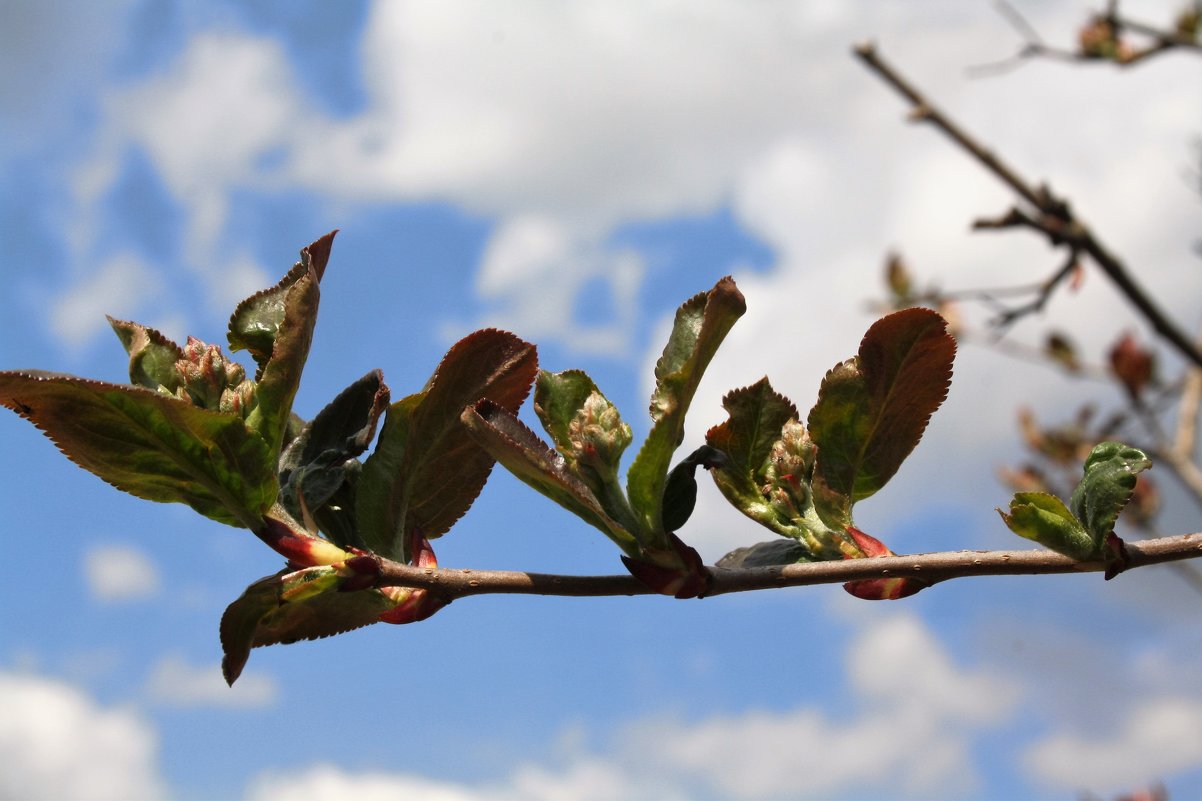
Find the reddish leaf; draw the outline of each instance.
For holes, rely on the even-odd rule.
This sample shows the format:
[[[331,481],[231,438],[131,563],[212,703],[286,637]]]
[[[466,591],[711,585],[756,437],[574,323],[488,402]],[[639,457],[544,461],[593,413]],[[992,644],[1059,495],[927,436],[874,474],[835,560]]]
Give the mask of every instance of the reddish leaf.
[[[866,600],[894,600],[910,596],[930,586],[930,583],[911,577],[898,577],[860,580],[845,583],[843,587],[850,595]],[[845,552],[844,558],[870,558],[896,555],[877,539],[852,526],[848,526],[847,533],[861,553]]]
[[[491,329],[473,332],[450,349],[423,391],[400,400],[388,409],[376,449],[366,461],[358,484],[356,505],[360,531],[366,544],[376,552],[408,560],[408,537],[414,530],[431,539],[444,533],[465,513],[481,490],[493,465],[493,457],[481,449],[459,421],[464,408],[486,398],[504,410],[515,413],[529,392],[537,370],[536,347],[507,332]]]
[[[813,483],[817,512],[832,528],[843,528],[851,522],[850,510],[853,503],[874,494],[890,479],[921,438],[932,414],[945,399],[950,383],[956,342],[946,331],[946,322],[937,313],[925,308],[909,308],[881,318],[866,332],[857,356],[834,367],[823,379],[818,400],[808,417],[809,434],[818,447]]]
[[[1141,397],[1143,391],[1153,380],[1155,368],[1154,353],[1140,346],[1134,336],[1125,332],[1109,353],[1109,357],[1111,369],[1132,398],[1138,401]]]

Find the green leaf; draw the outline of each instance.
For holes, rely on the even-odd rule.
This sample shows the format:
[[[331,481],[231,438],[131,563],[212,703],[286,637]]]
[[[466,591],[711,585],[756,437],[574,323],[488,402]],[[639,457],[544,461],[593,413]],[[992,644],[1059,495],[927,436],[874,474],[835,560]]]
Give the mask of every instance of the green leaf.
[[[353,515],[353,474],[357,474],[362,466],[355,458],[366,450],[375,435],[377,424],[389,402],[389,391],[379,370],[369,373],[345,389],[312,420],[289,444],[280,458],[281,502],[295,519],[303,518],[301,503],[302,497],[306,510],[321,524],[325,523],[334,529],[330,536],[339,544],[360,546]],[[336,496],[336,508],[327,515],[327,503]]]
[[[226,682],[232,685],[241,673],[252,648],[328,637],[379,622],[381,615],[393,609],[397,604],[379,589],[367,589],[348,592],[338,591],[345,579],[336,566],[323,566],[283,572],[254,581],[224,612],[220,626],[220,638],[224,653],[222,668]]]
[[[894,474],[919,441],[933,413],[948,395],[956,342],[947,331],[946,321],[932,310],[915,307],[890,314],[874,323],[863,338],[857,356],[836,366],[824,377],[817,402],[808,416],[809,435],[818,447],[813,483],[815,502],[820,517],[833,528],[842,529],[851,523],[851,505],[877,492]]]
[[[610,517],[592,491],[567,465],[563,456],[551,448],[511,413],[487,399],[463,411],[462,420],[466,428],[481,446],[517,478],[606,534],[628,555],[637,556],[640,551],[636,537],[620,523]]]
[[[248,350],[260,367],[256,379],[260,378],[265,364],[271,359],[279,332],[285,321],[288,295],[295,285],[312,272],[316,276],[312,283],[318,283],[324,275],[336,231],[332,231],[302,250],[300,261],[274,286],[263,290],[242,301],[236,308],[229,322],[228,340],[232,351]]]
[[[774,540],[759,543],[755,545],[736,549],[723,557],[716,563],[717,567],[732,569],[779,566],[810,561],[810,552],[796,540],[779,538]]]
[[[284,315],[275,335],[270,359],[260,365],[254,408],[247,417],[247,425],[258,432],[270,446],[274,454],[278,454],[284,445],[285,435],[291,419],[291,410],[312,340],[320,296],[317,272],[310,262],[307,272],[299,278],[287,292],[283,303]]]
[[[182,379],[176,368],[176,363],[184,358],[183,350],[175,343],[156,330],[131,322],[107,317],[110,325],[118,336],[129,356],[129,375],[132,384],[156,390],[162,387],[169,393],[174,393]]]
[[[1099,444],[1092,449],[1084,464],[1084,477],[1072,494],[1068,507],[1088,532],[1099,552],[1107,536],[1112,533],[1118,516],[1130,500],[1136,484],[1136,474],[1151,467],[1152,461],[1143,451],[1119,442],[1107,441]]]
[[[373,551],[407,561],[410,536],[415,531],[428,540],[442,535],[466,512],[485,484],[494,459],[478,446],[459,421],[464,408],[486,397],[506,411],[516,412],[527,396],[537,371],[536,347],[507,332],[489,329],[473,332],[450,349],[423,390],[389,406],[375,451],[365,462],[357,489],[356,514],[363,539]]]
[[[540,372],[535,385],[534,405],[535,411],[571,470],[591,489],[611,517],[622,521],[627,528],[632,522],[634,517],[618,479],[617,471],[621,457],[632,438],[631,427],[622,421],[618,410],[598,389],[590,377],[582,371],[572,370],[560,373]]]
[[[1054,495],[1041,492],[1017,492],[1009,505],[1009,514],[998,510],[1005,524],[1016,534],[1039,543],[1050,549],[1080,561],[1088,561],[1098,557],[1098,544],[1064,503]]]
[[[207,517],[235,526],[255,528],[274,501],[277,489],[274,461],[262,439],[244,425],[239,416],[208,411],[181,400],[144,389],[36,371],[0,373],[0,403],[21,415],[47,434],[68,458],[117,488],[147,500],[185,503]]]
[[[665,483],[673,453],[683,440],[685,416],[704,371],[727,333],[746,309],[744,298],[730,277],[722,278],[709,292],[698,294],[683,304],[677,311],[669,340],[655,368],[656,385],[650,404],[653,427],[628,473],[627,490],[631,506],[639,517],[642,529],[658,539],[663,535],[662,507]]]

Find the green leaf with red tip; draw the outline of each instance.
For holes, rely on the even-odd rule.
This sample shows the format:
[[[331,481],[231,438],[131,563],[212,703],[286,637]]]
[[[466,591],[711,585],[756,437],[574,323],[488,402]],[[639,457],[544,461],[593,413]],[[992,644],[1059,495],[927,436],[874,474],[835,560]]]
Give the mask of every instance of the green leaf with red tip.
[[[307,267],[304,274],[300,275],[283,296],[283,316],[275,331],[270,357],[260,364],[253,410],[246,416],[247,425],[259,432],[277,455],[283,447],[291,417],[291,410],[311,344],[320,300],[319,275],[311,259],[302,258],[302,265]]]
[[[639,546],[634,534],[617,521],[610,517],[592,491],[567,465],[566,460],[507,410],[488,400],[484,400],[464,410],[461,419],[470,435],[495,459],[517,478],[606,534],[629,556],[639,555]]]
[[[537,370],[536,347],[507,332],[492,329],[476,331],[451,347],[423,391],[390,405],[374,453],[366,460],[357,487],[356,514],[363,540],[373,551],[407,561],[407,538],[415,531],[430,539],[442,535],[466,512],[483,487],[494,461],[464,429],[459,419],[464,408],[486,397],[505,410],[515,413],[528,394]]]
[[[871,326],[862,341],[857,356],[834,367],[823,379],[817,402],[808,416],[809,434],[819,449],[812,484],[816,508],[821,518],[834,529],[850,525],[852,504],[877,492],[891,478],[921,438],[932,414],[947,396],[956,346],[944,319],[932,310],[914,307],[885,316]]]
[[[154,390],[162,387],[169,393],[174,393],[180,383],[180,375],[176,369],[176,362],[184,358],[184,353],[178,345],[156,330],[139,324],[107,317],[108,321],[129,355],[129,375],[132,384]]]
[[[276,341],[287,317],[288,296],[295,285],[312,272],[314,285],[320,281],[327,265],[336,231],[332,231],[301,250],[301,258],[276,285],[258,292],[239,303],[229,321],[228,340],[232,351],[248,350],[259,366],[259,379],[266,363],[272,358]]]
[[[232,685],[243,670],[252,648],[328,637],[379,622],[381,617],[395,608],[398,603],[379,589],[339,591],[344,585],[357,583],[362,572],[354,565],[311,567],[296,571],[286,571],[254,581],[224,612],[220,626],[220,637],[224,654],[222,669],[226,682]]]
[[[262,439],[246,427],[238,416],[208,411],[181,400],[145,389],[35,371],[0,371],[0,403],[39,427],[69,459],[121,490],[147,500],[186,503],[201,514],[229,525],[254,527],[275,501],[277,490],[274,459]]]
[[[362,546],[353,517],[353,500],[355,481],[361,465],[355,458],[365,451],[374,437],[379,419],[388,405],[389,391],[379,370],[369,373],[345,389],[307,424],[285,450],[280,460],[281,501],[294,518],[303,518],[305,509],[335,541],[344,545]],[[332,503],[336,508],[332,510],[327,507]]]
[[[640,528],[657,538],[663,533],[662,508],[665,484],[673,453],[683,440],[685,416],[704,372],[727,333],[746,309],[745,301],[732,278],[722,278],[709,292],[700,293],[684,303],[677,311],[669,340],[655,368],[656,386],[651,398],[650,411],[654,425],[627,474],[627,492],[631,506],[640,519]]]

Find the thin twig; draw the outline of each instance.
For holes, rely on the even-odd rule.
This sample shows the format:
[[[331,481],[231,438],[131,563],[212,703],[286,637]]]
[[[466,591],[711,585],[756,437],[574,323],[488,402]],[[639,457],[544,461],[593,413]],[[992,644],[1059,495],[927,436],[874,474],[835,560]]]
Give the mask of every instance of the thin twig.
[[[797,564],[777,567],[738,569],[708,568],[713,580],[707,595],[712,595],[883,578],[915,578],[931,583],[972,576],[1057,574],[1104,571],[1102,562],[1080,562],[1048,550],[1015,551],[960,551]],[[437,568],[417,568],[382,559],[379,586],[399,586],[429,589],[447,600],[481,594],[527,594],[576,597],[628,596],[655,594],[630,575],[575,576],[506,571],[489,571]],[[1202,557],[1202,532],[1127,543],[1128,569]]]
[[[1067,202],[1057,197],[1046,185],[1037,188],[937,108],[906,79],[880,58],[873,43],[865,43],[855,47],[855,54],[874,72],[913,105],[912,117],[934,125],[1039,212],[1038,226],[1053,242],[1087,254],[1140,312],[1155,331],[1195,365],[1202,367],[1202,351],[1176,326],[1132,277],[1121,261],[1095,237],[1085,224],[1075,217]]]

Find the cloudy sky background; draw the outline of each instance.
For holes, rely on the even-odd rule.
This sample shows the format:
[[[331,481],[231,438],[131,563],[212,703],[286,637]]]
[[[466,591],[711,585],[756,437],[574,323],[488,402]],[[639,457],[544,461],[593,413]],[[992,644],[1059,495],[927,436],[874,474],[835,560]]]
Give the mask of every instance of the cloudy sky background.
[[[1031,177],[1050,179],[1189,331],[1200,327],[1199,203],[1189,178],[1202,111],[1202,59],[1173,55],[1128,71],[1040,62],[994,78],[969,78],[965,68],[1008,58],[1021,41],[987,2],[419,3],[4,2],[0,44],[0,235],[5,255],[0,368],[41,367],[122,382],[125,362],[104,313],[220,343],[233,302],[279,278],[304,244],[338,227],[316,338],[297,409],[308,418],[353,378],[380,366],[397,397],[419,388],[449,344],[478,326],[501,325],[537,343],[546,369],[586,368],[642,436],[651,371],[675,306],[730,273],[750,306],[702,383],[685,447],[721,418],[720,395],[766,375],[805,411],[824,371],[856,350],[891,247],[946,289],[1039,281],[1061,258],[1031,235],[968,233],[972,219],[1004,212],[1012,198],[931,129],[905,124],[903,104],[849,55],[852,43],[870,38],[939,103]],[[706,600],[483,598],[464,600],[419,626],[375,626],[331,640],[256,651],[234,690],[220,681],[217,624],[224,606],[280,561],[247,533],[122,495],[65,461],[30,425],[2,416],[6,567],[0,598],[0,798],[462,799],[1071,797],[1164,782],[1175,798],[1202,796],[1202,598],[1166,568],[1137,571],[1105,584],[1098,575],[951,582],[902,602],[868,604],[829,587]],[[901,552],[1022,547],[992,511],[1007,501],[995,469],[1018,458],[1014,410],[1029,403],[1050,421],[1067,420],[1087,398],[1111,408],[1119,394],[964,344],[949,399],[895,482],[856,511],[859,524]],[[605,539],[499,471],[467,518],[436,546],[444,566],[618,573],[617,554]],[[1099,274],[1011,335],[1036,344],[1054,319],[1096,361],[1121,330],[1151,336]],[[767,537],[703,485],[697,515],[681,534],[709,559]],[[1071,1],[1019,5],[1049,40],[1069,45],[1089,6]],[[1171,491],[1165,532],[1197,531],[1197,510]],[[1129,3],[1132,15],[1167,20],[1176,3]]]

